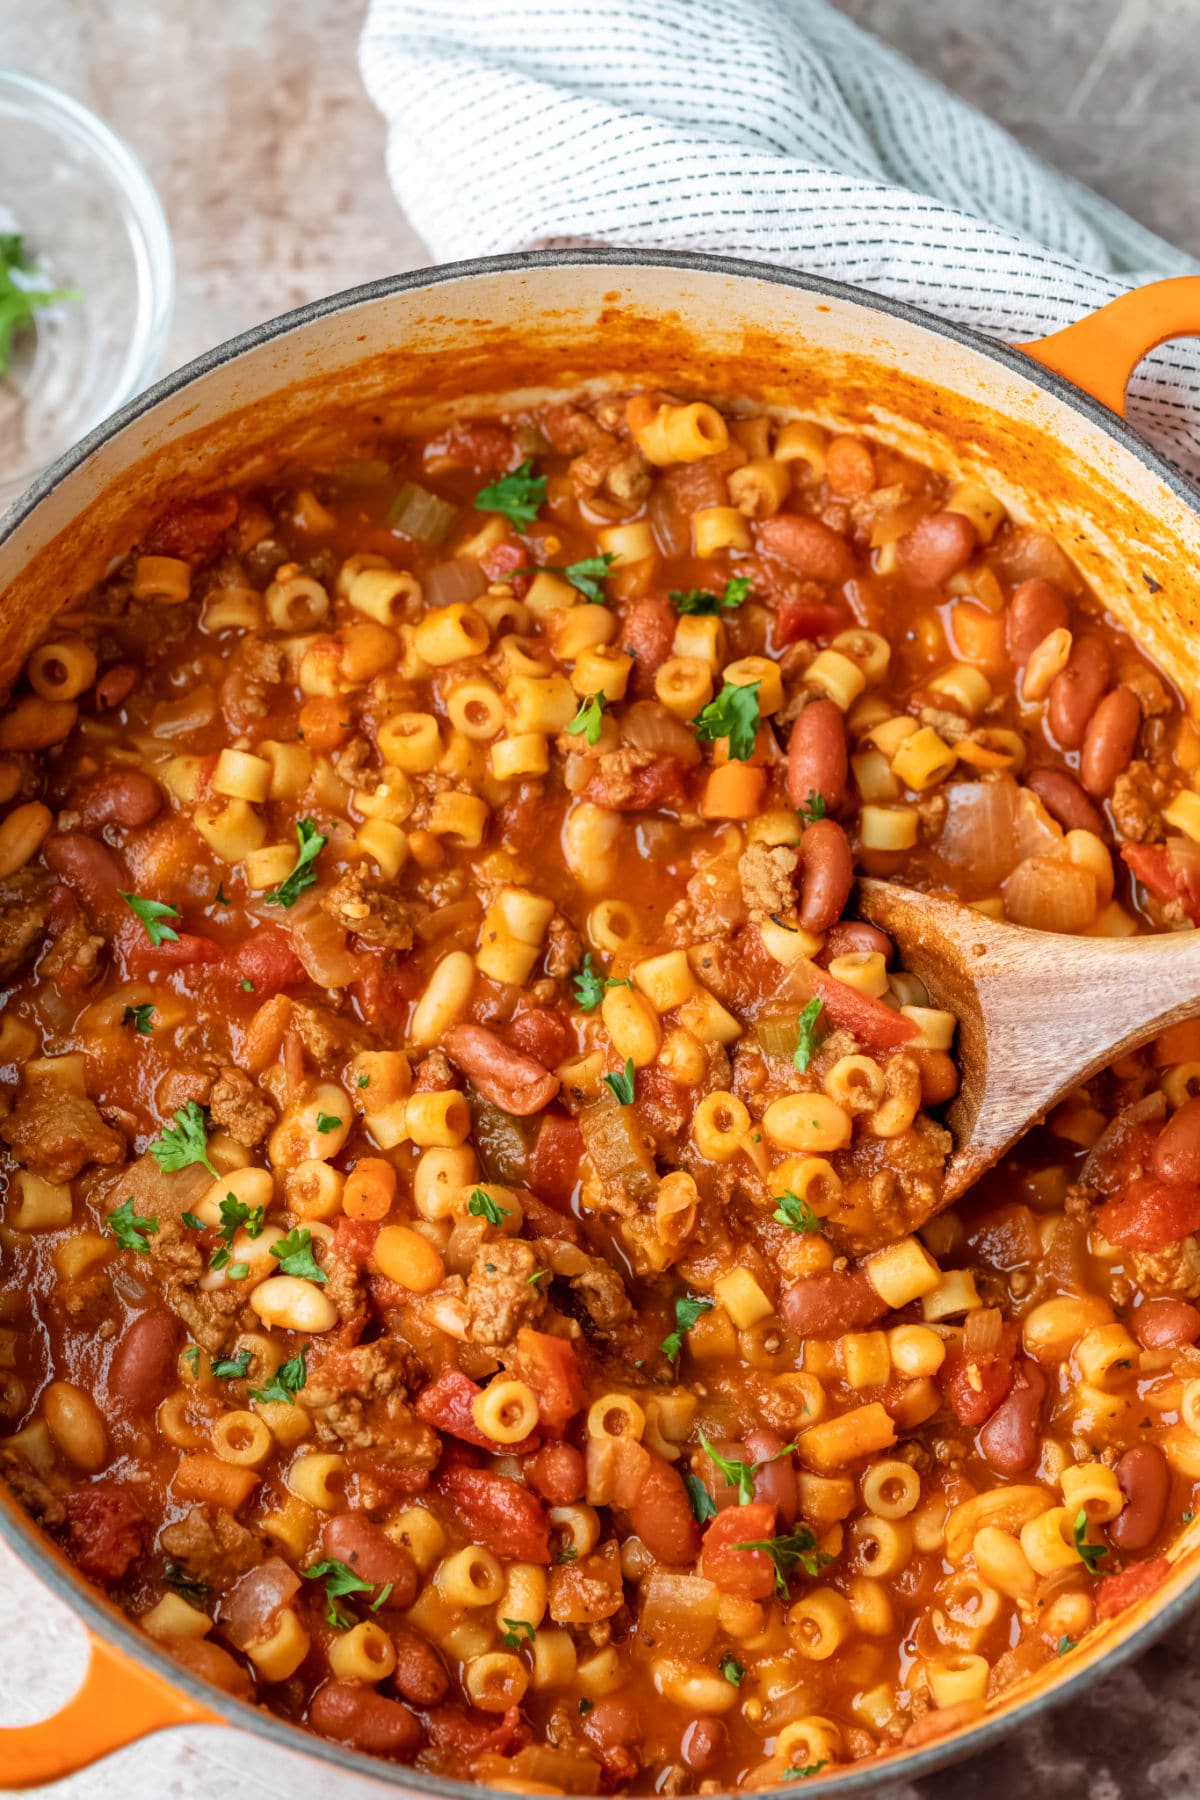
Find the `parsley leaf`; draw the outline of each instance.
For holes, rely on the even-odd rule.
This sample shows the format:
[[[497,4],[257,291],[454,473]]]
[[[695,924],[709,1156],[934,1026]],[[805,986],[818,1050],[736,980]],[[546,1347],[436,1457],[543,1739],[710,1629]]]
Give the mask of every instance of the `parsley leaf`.
[[[199,1346],[193,1345],[185,1349],[181,1354],[181,1360],[190,1362],[194,1377],[198,1374],[201,1351]]]
[[[745,1674],[744,1666],[729,1652],[721,1657],[719,1664],[720,1672],[731,1685],[740,1686]]]
[[[754,1478],[760,1469],[791,1454],[795,1448],[795,1443],[787,1445],[772,1457],[751,1463],[725,1458],[713,1449],[702,1432],[699,1441],[706,1454],[730,1484],[736,1488],[739,1505],[750,1504],[754,1498]],[[735,1546],[742,1549],[747,1546]]]
[[[503,514],[513,526],[528,526],[534,522],[539,507],[545,501],[547,481],[545,476],[534,476],[532,460],[527,459],[517,469],[480,490],[475,498],[476,509]]]
[[[1080,1507],[1073,1524],[1073,1539],[1075,1546],[1089,1573],[1094,1575],[1099,1572],[1099,1563],[1109,1555],[1106,1547],[1088,1542],[1087,1535],[1089,1520],[1085,1509]]]
[[[133,1005],[127,1005],[124,1009],[121,1021],[122,1026],[134,1025],[136,1033],[140,1035],[152,1035],[154,1029],[150,1021],[155,1009],[153,1003],[146,1002]]]
[[[504,1219],[510,1216],[510,1210],[501,1206],[498,1201],[477,1187],[472,1193],[468,1201],[467,1210],[471,1216],[483,1218],[494,1227],[500,1227]]]
[[[369,1087],[370,1083],[370,1075],[365,1073],[359,1075],[356,1083],[358,1090],[363,1090]]]
[[[212,1361],[210,1367],[213,1376],[220,1379],[242,1379],[246,1376],[252,1356],[251,1349],[245,1349],[233,1358],[219,1358]]]
[[[802,820],[806,823],[813,823],[826,818],[826,804],[823,794],[810,790],[806,802],[797,808]]]
[[[745,761],[753,754],[756,734],[760,719],[758,698],[761,682],[740,685],[726,682],[718,696],[707,704],[691,722],[701,742],[713,742],[722,738],[727,739],[729,755],[732,760]]]
[[[804,1073],[808,1070],[816,1047],[815,1033],[818,1020],[823,1008],[823,1002],[818,998],[814,998],[805,1007],[798,1020],[798,1040],[793,1056],[794,1065],[798,1072]]]
[[[765,1540],[753,1540],[731,1546],[738,1550],[756,1550],[765,1553],[774,1565],[776,1591],[786,1597],[788,1590],[788,1579],[798,1565],[811,1577],[815,1577],[823,1566],[833,1559],[827,1555],[817,1551],[814,1537],[806,1527],[799,1526],[792,1533]]]
[[[253,1208],[238,1200],[235,1194],[228,1192],[222,1200],[219,1207],[221,1222],[219,1236],[225,1243],[231,1243],[239,1227],[245,1225],[247,1236],[253,1240],[260,1236],[264,1226],[265,1207],[261,1206]]]
[[[671,591],[668,598],[681,615],[698,615],[707,616],[718,615],[723,610],[733,609],[742,605],[751,592],[751,581],[744,577],[733,577],[728,580],[723,594],[719,596],[708,591],[696,589]]]
[[[178,919],[180,915],[177,909],[167,904],[118,890],[121,897],[144,926],[152,946],[158,947],[164,942],[178,942],[178,934],[168,925],[160,922],[167,919]]]
[[[163,1579],[165,1584],[192,1604],[201,1605],[207,1600],[209,1592],[208,1584],[192,1576],[183,1563],[168,1560],[163,1565]]]
[[[717,1509],[711,1496],[699,1477],[692,1473],[688,1473],[683,1476],[693,1514],[699,1523],[704,1524],[716,1516]]]
[[[341,1126],[342,1122],[340,1117],[329,1115],[319,1111],[316,1120],[316,1126],[318,1133],[325,1135]]]
[[[587,951],[584,955],[580,969],[573,978],[574,993],[577,1005],[584,1011],[594,1010],[601,1002],[606,984],[605,980],[596,970],[593,963],[591,953]]]
[[[190,1100],[174,1114],[175,1125],[164,1129],[159,1138],[151,1142],[149,1149],[163,1172],[174,1172],[198,1163],[206,1167],[215,1179],[219,1178],[217,1170],[208,1157],[205,1115],[195,1100]]]
[[[561,1549],[556,1560],[560,1564],[566,1564],[577,1560],[579,1555],[578,1549],[572,1544],[566,1544]]]
[[[606,552],[599,555],[583,559],[566,566],[543,565],[517,570],[516,574],[531,575],[544,572],[561,576],[589,602],[603,605],[606,597],[601,585],[607,577],[611,563],[615,560],[615,554]]]
[[[369,1610],[373,1613],[378,1612],[388,1599],[393,1591],[394,1582],[384,1584],[377,1596],[369,1605]]]
[[[24,250],[22,233],[0,233],[0,373],[6,372],[11,363],[13,334],[31,323],[37,310],[58,300],[80,298],[78,291],[71,289],[52,289],[34,284],[25,285],[12,279],[14,270],[30,276],[35,275],[34,266]]]
[[[181,1224],[190,1229],[202,1231],[209,1229],[205,1222],[194,1213],[186,1211],[181,1214]]]
[[[312,865],[326,844],[327,838],[317,831],[315,824],[310,818],[297,821],[296,829],[299,851],[296,863],[284,882],[264,895],[265,902],[291,908],[304,890],[315,883],[316,875]]]
[[[783,1780],[793,1780],[807,1778],[817,1774],[826,1766],[827,1759],[822,1759],[814,1763],[803,1766],[791,1766],[783,1771]]]
[[[605,703],[605,695],[595,692],[582,701],[575,716],[566,727],[567,733],[573,735],[583,734],[589,746],[594,746],[598,743],[602,726],[602,716]]]
[[[348,1630],[353,1622],[353,1618],[337,1605],[338,1599],[350,1595],[370,1592],[374,1584],[363,1580],[344,1562],[334,1557],[319,1562],[300,1572],[305,1579],[324,1579],[327,1604],[326,1619],[331,1626],[339,1630]]]
[[[683,1336],[714,1303],[709,1299],[686,1295],[676,1299],[674,1309],[675,1313],[676,1329],[663,1340],[660,1346],[661,1353],[671,1361],[675,1361],[681,1353]]]
[[[229,1278],[232,1280],[241,1280],[245,1278],[249,1271],[249,1266],[245,1261],[240,1261],[230,1265],[229,1270]]]
[[[325,1284],[328,1279],[315,1260],[311,1247],[311,1233],[307,1228],[297,1227],[270,1247],[270,1254],[279,1260],[282,1271],[286,1274],[311,1280],[319,1284]]]
[[[795,1232],[804,1235],[819,1235],[824,1231],[823,1222],[813,1211],[806,1201],[789,1190],[777,1197],[777,1207],[772,1216],[775,1220],[788,1226]]]
[[[526,1278],[527,1284],[532,1285],[536,1287],[541,1280],[549,1277],[551,1272],[549,1269],[539,1269],[534,1271]]]
[[[141,1253],[148,1253],[150,1248],[144,1234],[155,1235],[160,1230],[157,1216],[140,1216],[133,1211],[134,1200],[131,1196],[109,1214],[107,1223],[121,1247]]]
[[[1058,1641],[1056,1651],[1056,1655],[1060,1658],[1072,1650],[1077,1647],[1077,1641],[1064,1634]]]
[[[603,1077],[604,1084],[608,1086],[618,1103],[623,1106],[634,1104],[635,1074],[632,1058],[627,1058],[623,1072],[616,1074],[608,1074]]]
[[[283,1363],[263,1388],[249,1390],[250,1397],[264,1403],[273,1402],[295,1405],[295,1394],[304,1388],[307,1378],[306,1356],[310,1346],[306,1342],[294,1357]]]
[[[506,1629],[502,1635],[502,1640],[507,1647],[515,1650],[520,1648],[523,1643],[532,1643],[536,1635],[536,1629],[529,1621],[504,1618],[502,1622]]]

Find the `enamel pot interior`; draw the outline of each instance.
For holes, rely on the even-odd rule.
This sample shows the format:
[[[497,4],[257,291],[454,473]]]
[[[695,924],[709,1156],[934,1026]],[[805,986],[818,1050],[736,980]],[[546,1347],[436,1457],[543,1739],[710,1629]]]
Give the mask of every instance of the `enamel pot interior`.
[[[654,254],[570,252],[515,256],[415,273],[314,304],[214,351],[130,405],[49,471],[8,519],[0,540],[0,688],[7,687],[54,612],[96,580],[172,497],[269,473],[283,461],[322,455],[382,430],[426,429],[450,417],[586,386],[658,385],[720,400],[743,398],[877,436],[941,470],[984,479],[1017,518],[1054,532],[1117,621],[1135,634],[1200,712],[1200,519],[1197,495],[1112,414],[1022,355],[857,291],[735,261]],[[1015,1686],[982,1721],[939,1741],[805,1785],[805,1795],[861,1792],[884,1780],[910,1779],[980,1749],[1027,1714],[1063,1700],[1098,1673],[1142,1649],[1200,1596],[1200,1521],[1172,1550],[1173,1574],[1151,1600],[1103,1626],[1070,1658]],[[322,1760],[403,1789],[474,1799],[480,1790],[393,1767],[316,1739],[193,1681],[81,1582],[27,1522],[0,1504],[0,1531],[100,1633],[161,1672],[212,1712]]]

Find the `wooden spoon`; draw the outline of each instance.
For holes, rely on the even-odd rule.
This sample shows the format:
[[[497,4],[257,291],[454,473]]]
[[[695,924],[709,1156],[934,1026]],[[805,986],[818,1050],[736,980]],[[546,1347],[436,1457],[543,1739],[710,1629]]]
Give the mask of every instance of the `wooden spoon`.
[[[996,921],[959,902],[943,900],[885,881],[864,878],[857,883],[858,913],[890,935],[902,965],[923,980],[933,1004],[951,1010],[959,1020],[955,1049],[962,1085],[944,1115],[955,1146],[946,1168],[943,1202],[949,1205],[998,1160],[1028,1128],[1037,1123],[1082,1082],[1166,1028],[1200,1014],[1200,929],[1119,939],[1062,935]]]

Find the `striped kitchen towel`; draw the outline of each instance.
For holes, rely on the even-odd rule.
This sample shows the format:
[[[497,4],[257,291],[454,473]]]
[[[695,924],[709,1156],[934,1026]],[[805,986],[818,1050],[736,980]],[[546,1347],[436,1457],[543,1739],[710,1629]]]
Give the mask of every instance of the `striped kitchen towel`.
[[[759,259],[854,283],[1012,342],[1050,333],[1131,286],[1200,265],[1021,148],[1003,131],[820,0],[452,0],[372,0],[360,47],[361,74],[389,125],[388,168],[399,202],[438,260],[535,247],[602,245],[707,251]],[[1176,344],[1157,351],[1134,378],[1130,416],[1178,466],[1200,479],[1200,348]]]

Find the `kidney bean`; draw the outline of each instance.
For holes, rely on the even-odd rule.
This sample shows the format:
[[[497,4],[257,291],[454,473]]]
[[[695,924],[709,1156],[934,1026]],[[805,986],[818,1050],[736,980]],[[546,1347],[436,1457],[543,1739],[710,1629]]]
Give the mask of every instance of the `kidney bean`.
[[[817,934],[824,932],[838,920],[849,896],[853,883],[853,863],[845,832],[835,821],[823,819],[811,825],[804,831],[799,850],[800,897],[799,902],[799,921],[804,930]]]
[[[120,706],[132,691],[137,682],[139,672],[136,666],[127,664],[114,664],[104,671],[97,680],[93,690],[98,707],[103,710],[111,710]]]
[[[327,1683],[313,1696],[309,1712],[310,1724],[320,1733],[367,1753],[407,1760],[413,1757],[424,1741],[424,1729],[408,1707],[371,1689],[348,1682],[334,1680]]]
[[[1146,1300],[1133,1314],[1131,1322],[1138,1341],[1145,1348],[1151,1350],[1182,1347],[1194,1343],[1200,1335],[1200,1310],[1185,1301],[1168,1298]]]
[[[817,699],[806,705],[793,724],[788,745],[787,783],[789,798],[795,807],[807,806],[812,795],[821,795],[827,812],[835,811],[844,797],[848,769],[845,729],[841,712],[831,699]]]
[[[174,1315],[163,1310],[143,1312],[133,1321],[116,1346],[109,1366],[108,1383],[110,1392],[132,1408],[147,1411],[160,1402],[172,1384],[176,1371],[177,1352],[180,1334],[178,1322]]]
[[[658,1562],[676,1565],[692,1562],[699,1551],[699,1530],[683,1481],[677,1470],[660,1456],[650,1451],[650,1464],[633,1505],[628,1509],[631,1528]]]
[[[974,552],[977,541],[976,529],[964,515],[950,511],[939,511],[927,515],[896,544],[897,565],[901,572],[916,585],[923,588],[937,587],[963,568]]]
[[[1066,667],[1056,676],[1049,690],[1047,701],[1047,722],[1056,742],[1064,749],[1078,749],[1083,743],[1088,724],[1108,685],[1110,673],[1110,660],[1107,648],[1101,639],[1089,634],[1075,638]]]
[[[1101,700],[1087,725],[1082,747],[1080,768],[1083,785],[1090,795],[1098,799],[1108,795],[1117,779],[1129,763],[1141,724],[1141,711],[1136,696],[1128,686],[1118,686]]]
[[[745,1435],[746,1459],[761,1464],[754,1478],[754,1496],[756,1500],[775,1503],[780,1521],[789,1526],[794,1523],[799,1509],[798,1489],[795,1469],[789,1446],[779,1434],[769,1429],[755,1429]],[[785,1448],[790,1452],[785,1456],[778,1456]]]
[[[376,1585],[392,1584],[389,1604],[403,1610],[414,1602],[420,1584],[420,1577],[414,1559],[405,1547],[392,1541],[382,1527],[357,1513],[349,1512],[330,1519],[324,1526],[322,1544],[325,1555],[344,1562],[360,1577]]]
[[[705,1773],[717,1760],[725,1743],[727,1734],[723,1722],[715,1716],[705,1715],[690,1722],[684,1731],[681,1743],[681,1759],[686,1767],[697,1773]]]
[[[783,1290],[779,1310],[786,1324],[800,1336],[821,1339],[834,1338],[849,1330],[859,1330],[868,1327],[888,1311],[887,1305],[874,1290],[862,1269],[851,1272],[830,1272],[803,1278]]]
[[[1181,1184],[1200,1183],[1200,1097],[1184,1101],[1155,1140],[1151,1158],[1154,1170],[1165,1180]]]
[[[542,1110],[559,1092],[560,1081],[535,1059],[508,1045],[495,1033],[480,1025],[463,1023],[452,1027],[444,1036],[443,1047],[448,1055],[465,1073],[485,1099],[516,1116],[529,1116]]]
[[[447,1672],[436,1649],[410,1626],[389,1628],[397,1658],[391,1680],[393,1686],[402,1699],[422,1708],[440,1703],[445,1697],[449,1684]]]
[[[120,890],[127,887],[128,882],[117,856],[103,843],[82,833],[51,835],[42,844],[42,856],[49,868],[62,879],[78,898],[92,921],[110,934],[115,932],[128,915],[128,910],[120,897]]]
[[[1107,825],[1103,815],[1069,771],[1044,768],[1033,770],[1025,779],[1025,785],[1039,798],[1049,814],[1066,830],[1084,829],[1102,838],[1107,836]]]
[[[1164,1452],[1156,1445],[1142,1443],[1125,1452],[1116,1463],[1114,1471],[1119,1486],[1126,1499],[1126,1506],[1108,1526],[1110,1540],[1122,1550],[1142,1550],[1152,1542],[1161,1528],[1168,1501],[1170,1488],[1170,1469]]]
[[[76,803],[82,826],[89,831],[111,823],[126,828],[136,828],[151,823],[162,807],[162,793],[157,783],[148,775],[138,771],[115,771],[92,782],[79,793]]]
[[[889,968],[894,959],[894,947],[889,937],[877,927],[865,921],[841,920],[832,926],[826,934],[824,945],[818,960],[824,965],[835,958],[847,954],[865,954],[880,953]]]
[[[855,560],[850,547],[841,536],[819,520],[804,515],[780,514],[758,523],[756,534],[758,548],[785,563],[808,579],[839,585],[855,574]]]
[[[1006,1398],[982,1427],[979,1434],[979,1446],[987,1462],[1002,1475],[1012,1476],[1029,1467],[1037,1456],[1040,1439],[1042,1404],[1046,1390],[1046,1378],[1039,1366],[1030,1360],[1016,1366],[1011,1389]]]
[[[1036,647],[1051,631],[1068,627],[1069,611],[1066,600],[1057,586],[1047,579],[1034,578],[1023,582],[1016,588],[1007,607],[1005,621],[1007,650],[1014,664],[1022,667]]]
[[[574,1446],[561,1442],[545,1446],[525,1463],[526,1478],[537,1493],[552,1505],[568,1505],[582,1499],[586,1488],[586,1466],[583,1456]]]
[[[618,1696],[608,1696],[597,1701],[583,1722],[583,1733],[601,1750],[633,1746],[640,1743],[643,1733],[643,1726],[640,1711],[632,1699]]]
[[[644,596],[629,606],[622,628],[620,647],[635,657],[633,676],[634,693],[650,699],[655,693],[654,677],[664,661],[670,658],[678,617],[668,600],[662,597]]]

